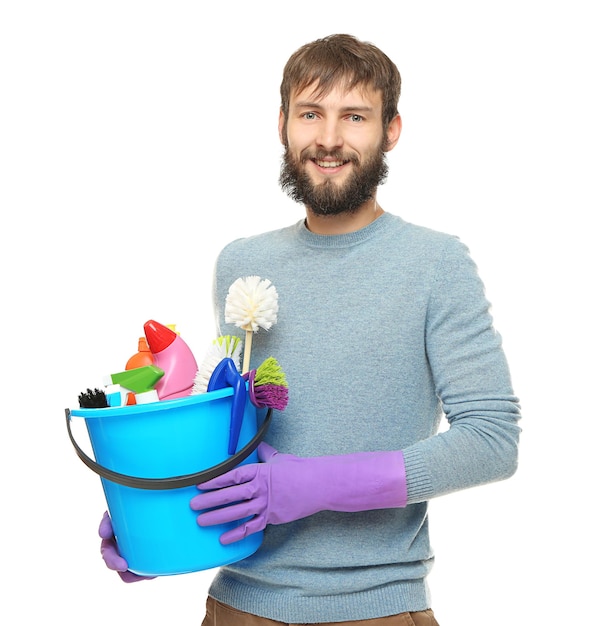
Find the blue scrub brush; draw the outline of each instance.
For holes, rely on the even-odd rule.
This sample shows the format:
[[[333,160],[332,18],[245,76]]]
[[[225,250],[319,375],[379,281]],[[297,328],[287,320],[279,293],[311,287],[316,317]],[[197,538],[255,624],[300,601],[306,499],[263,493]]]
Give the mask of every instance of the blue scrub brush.
[[[213,372],[222,360],[226,358],[231,358],[238,369],[240,366],[240,357],[242,350],[242,342],[239,337],[228,335],[216,338],[209,347],[206,354],[196,375],[191,393],[193,395],[207,392],[209,382]]]
[[[209,381],[207,391],[213,391],[227,387],[232,387],[233,393],[230,421],[230,430],[228,448],[228,455],[234,455],[237,448],[246,403],[247,395],[246,383],[244,379],[239,373],[236,365],[233,359],[227,357],[222,359],[213,371]]]
[[[222,359],[215,368],[209,380],[207,391],[212,391],[227,387],[233,388],[233,396],[231,410],[228,455],[235,454],[239,438],[247,396],[257,408],[284,410],[288,402],[288,388],[285,375],[278,363],[273,357],[269,357],[256,370],[252,370],[241,376],[233,359],[227,357]],[[247,389],[246,380],[248,380],[248,392]]]

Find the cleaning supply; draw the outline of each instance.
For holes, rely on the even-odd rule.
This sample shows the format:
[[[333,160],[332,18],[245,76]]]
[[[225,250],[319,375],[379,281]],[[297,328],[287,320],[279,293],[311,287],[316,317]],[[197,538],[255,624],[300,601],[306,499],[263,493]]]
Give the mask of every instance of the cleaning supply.
[[[107,405],[110,407],[121,407],[129,405],[129,395],[133,392],[119,384],[107,384],[104,391],[106,397]]]
[[[198,368],[194,355],[184,340],[175,332],[168,327],[154,320],[149,320],[144,325],[145,336],[153,356],[155,365],[163,370],[164,374],[155,386],[160,400],[172,399],[190,395]]]
[[[269,357],[256,369],[251,370],[243,377],[249,381],[249,396],[252,403],[259,408],[271,408],[279,410],[284,410],[288,403],[288,385],[285,374],[275,358]]]
[[[154,364],[154,359],[145,337],[140,337],[138,341],[138,349],[136,353],[129,358],[125,366],[125,370],[133,369]]]
[[[210,392],[227,387],[232,387],[234,392],[231,409],[230,429],[228,449],[228,455],[234,455],[236,451],[243,419],[247,393],[245,380],[239,373],[233,359],[227,357],[221,360],[219,364],[214,370],[209,380],[207,392]]]
[[[87,467],[100,476],[119,551],[131,572],[146,576],[180,574],[227,565],[255,553],[261,543],[261,536],[254,535],[231,546],[223,546],[218,539],[222,533],[233,528],[233,524],[205,529],[196,525],[196,515],[188,505],[189,499],[199,493],[195,485],[231,470],[239,463],[258,463],[256,448],[266,434],[271,421],[271,410],[264,417],[250,402],[246,402],[237,455],[229,456],[227,452],[233,389],[225,388],[213,392],[189,396],[175,400],[115,408],[65,410],[66,426],[70,440],[77,454]],[[85,452],[75,440],[72,424],[81,417],[87,429],[92,455]]]
[[[78,400],[80,408],[104,408],[109,406],[106,397],[105,391],[97,388],[93,390],[89,388],[86,391],[79,394]]]
[[[196,375],[191,393],[194,394],[207,392],[209,381],[213,371],[224,358],[231,358],[239,370],[239,363],[242,346],[241,338],[228,335],[216,338],[209,347]]]
[[[137,394],[145,392],[155,388],[155,384],[163,377],[165,373],[163,369],[155,365],[146,365],[146,366],[135,368],[112,374],[104,378],[104,383],[106,386],[114,384],[120,385],[125,388]]]
[[[159,400],[158,393],[155,389],[151,389],[140,393],[135,393],[134,396],[135,400],[135,404],[147,404],[152,402],[156,402]]]
[[[261,328],[268,330],[277,322],[278,304],[278,294],[276,289],[268,279],[262,279],[258,276],[251,276],[244,278],[238,278],[229,288],[225,303],[225,322],[234,324],[246,332],[242,374],[248,373],[252,344],[252,336]]]

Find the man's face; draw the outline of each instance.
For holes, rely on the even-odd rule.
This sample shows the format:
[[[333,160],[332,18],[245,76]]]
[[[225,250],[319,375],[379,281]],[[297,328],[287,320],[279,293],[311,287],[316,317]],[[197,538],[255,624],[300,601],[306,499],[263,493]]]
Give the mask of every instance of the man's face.
[[[388,149],[381,116],[382,101],[380,92],[359,87],[347,92],[337,89],[317,97],[312,86],[291,96],[286,124],[282,112],[279,123],[280,138],[285,148],[279,183],[295,201],[304,203],[316,215],[333,215],[356,212],[364,205],[374,199],[376,187],[386,179],[387,169],[384,152]]]

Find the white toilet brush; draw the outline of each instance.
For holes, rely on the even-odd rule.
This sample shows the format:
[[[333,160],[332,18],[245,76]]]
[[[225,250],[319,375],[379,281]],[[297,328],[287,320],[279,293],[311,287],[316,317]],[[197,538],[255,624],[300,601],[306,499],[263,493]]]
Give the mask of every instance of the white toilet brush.
[[[252,335],[261,328],[268,330],[277,322],[278,302],[278,294],[271,281],[255,276],[250,276],[245,278],[239,278],[231,285],[226,296],[225,319],[226,323],[233,323],[246,332],[242,370],[242,374],[246,373],[249,369],[252,344]]]

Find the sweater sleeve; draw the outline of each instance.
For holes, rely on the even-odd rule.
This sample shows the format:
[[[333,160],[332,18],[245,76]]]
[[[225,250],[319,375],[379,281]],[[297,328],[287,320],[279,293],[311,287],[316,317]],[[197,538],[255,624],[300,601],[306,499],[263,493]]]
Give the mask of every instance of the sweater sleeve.
[[[466,247],[454,238],[446,248],[434,276],[427,311],[425,332],[426,350],[436,392],[449,425],[448,429],[404,449],[409,503],[419,502],[455,491],[510,477],[516,470],[520,415],[518,401],[512,390],[509,372],[500,337],[493,326],[489,303],[484,295],[484,287]]]

